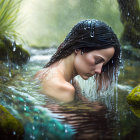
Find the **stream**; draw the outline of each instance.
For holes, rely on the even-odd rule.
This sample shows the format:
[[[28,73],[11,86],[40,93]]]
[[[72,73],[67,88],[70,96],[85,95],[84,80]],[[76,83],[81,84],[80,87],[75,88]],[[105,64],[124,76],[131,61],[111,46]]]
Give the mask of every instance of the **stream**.
[[[138,117],[137,112],[140,114],[140,109],[135,111],[131,106],[129,106],[126,100],[126,96],[129,94],[132,89],[140,83],[140,76],[139,72],[140,68],[140,64],[138,61],[126,60],[124,62],[123,68],[120,69],[120,74],[118,78],[118,83],[114,83],[115,85],[115,91],[112,85],[106,92],[104,92],[99,94],[95,92],[95,83],[93,77],[86,81],[82,80],[80,77],[76,77],[78,80],[82,89],[84,95],[89,99],[90,103],[88,103],[81,101],[65,104],[60,104],[40,93],[40,87],[38,82],[33,79],[33,77],[37,71],[41,69],[47,62],[55,51],[55,48],[45,49],[38,49],[32,48],[28,51],[30,51],[31,57],[29,62],[21,68],[12,66],[7,63],[0,64],[3,69],[6,69],[3,75],[4,76],[0,76],[0,104],[7,108],[8,111],[23,123],[25,131],[24,139],[27,140],[74,140],[72,139],[81,140],[99,139],[103,140],[108,139],[113,139],[118,140],[123,139],[140,140],[140,115]]]

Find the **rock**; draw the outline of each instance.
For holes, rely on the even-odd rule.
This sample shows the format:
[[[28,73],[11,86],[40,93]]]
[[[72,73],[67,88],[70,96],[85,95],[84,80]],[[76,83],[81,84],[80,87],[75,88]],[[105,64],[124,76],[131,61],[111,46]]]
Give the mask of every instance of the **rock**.
[[[16,140],[21,139],[19,140],[23,139],[24,133],[24,129],[22,124],[16,119],[1,105],[0,106],[0,139],[3,140],[7,140],[12,139]]]
[[[136,116],[139,118],[140,118],[140,107],[135,107],[131,106],[130,108],[131,110],[135,115]]]
[[[135,87],[127,97],[127,101],[130,105],[139,106],[140,106],[140,85],[136,86],[138,87]]]
[[[132,47],[133,46],[128,45],[123,47],[122,48],[122,57],[124,60],[127,59],[136,61],[140,61],[140,49]]]
[[[16,42],[9,39],[10,38],[4,37],[0,37],[0,60],[3,61],[7,61],[5,62],[9,61],[16,64],[20,65],[24,64],[29,60],[30,56],[30,54],[26,50],[22,48],[22,45],[20,45],[16,44]]]

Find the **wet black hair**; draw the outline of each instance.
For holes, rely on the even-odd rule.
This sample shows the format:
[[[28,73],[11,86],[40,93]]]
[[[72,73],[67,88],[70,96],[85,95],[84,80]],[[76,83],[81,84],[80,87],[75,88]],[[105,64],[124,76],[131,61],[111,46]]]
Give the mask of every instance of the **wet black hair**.
[[[112,28],[105,23],[101,21],[93,19],[88,19],[90,20],[84,20],[79,22],[74,26],[70,32],[66,37],[64,41],[61,43],[56,52],[51,58],[49,62],[44,66],[45,68],[50,66],[56,62],[70,55],[76,50],[81,50],[81,52],[86,53],[95,50],[105,49],[107,48],[114,47],[115,51],[114,55],[111,59],[107,64],[103,66],[101,74],[96,74],[96,80],[97,90],[99,90],[103,87],[105,87],[107,88],[109,84],[111,84],[113,80],[117,80],[116,78],[118,73],[119,65],[120,67],[121,53],[121,48],[120,44],[116,35],[113,31]]]

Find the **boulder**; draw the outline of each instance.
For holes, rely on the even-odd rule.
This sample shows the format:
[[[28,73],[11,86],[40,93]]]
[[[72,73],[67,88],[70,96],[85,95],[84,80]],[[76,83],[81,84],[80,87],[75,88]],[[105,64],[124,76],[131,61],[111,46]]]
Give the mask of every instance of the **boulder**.
[[[3,61],[7,62],[9,61],[15,64],[22,65],[26,63],[29,59],[30,58],[30,54],[26,50],[22,48],[22,45],[18,44],[14,41],[13,41],[6,37],[0,37],[0,60]]]
[[[128,45],[123,47],[122,48],[122,57],[125,61],[125,59],[136,61],[140,61],[140,49],[132,47],[133,46]]]
[[[5,109],[5,106],[4,108],[1,104],[0,107],[0,139],[3,140],[7,140],[11,139],[18,140],[18,139],[22,140],[24,135],[24,130],[23,126],[20,121],[19,121]]]
[[[136,116],[139,118],[140,118],[140,107],[136,107],[132,106],[130,108],[131,110],[135,115]]]
[[[130,93],[127,97],[127,101],[130,105],[139,106],[140,106],[140,85],[139,85],[135,87]]]

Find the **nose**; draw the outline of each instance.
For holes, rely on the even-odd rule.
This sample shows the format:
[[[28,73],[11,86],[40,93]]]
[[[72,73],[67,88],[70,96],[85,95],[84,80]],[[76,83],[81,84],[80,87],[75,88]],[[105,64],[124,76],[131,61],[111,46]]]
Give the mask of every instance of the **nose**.
[[[96,64],[95,71],[96,74],[101,74],[102,70],[102,68],[103,64],[98,64],[97,66]]]

